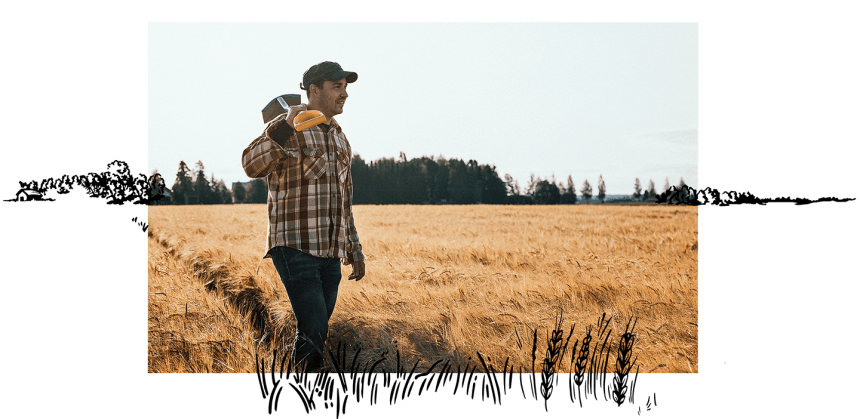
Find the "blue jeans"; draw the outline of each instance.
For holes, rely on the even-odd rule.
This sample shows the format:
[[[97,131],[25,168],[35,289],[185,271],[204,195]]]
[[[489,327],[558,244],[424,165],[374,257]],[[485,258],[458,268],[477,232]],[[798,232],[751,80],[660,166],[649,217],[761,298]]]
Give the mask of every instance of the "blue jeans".
[[[295,341],[291,357],[294,366],[304,362],[308,372],[317,371],[323,365],[324,353],[324,346],[328,331],[328,323],[335,306],[341,274],[340,258],[321,258],[310,255],[293,248],[279,246],[271,249],[270,254],[284,286],[297,322]]]

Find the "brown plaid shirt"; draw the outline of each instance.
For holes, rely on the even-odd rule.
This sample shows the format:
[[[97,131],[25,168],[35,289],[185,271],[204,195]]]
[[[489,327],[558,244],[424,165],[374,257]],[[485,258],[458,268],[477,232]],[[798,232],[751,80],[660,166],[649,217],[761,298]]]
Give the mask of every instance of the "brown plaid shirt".
[[[318,257],[339,257],[345,259],[344,263],[364,259],[352,212],[353,187],[350,168],[351,158],[351,147],[339,124],[333,118],[327,130],[323,124],[300,131],[295,131],[285,123],[275,129],[274,124],[284,119],[284,114],[270,122],[262,135],[256,139],[242,152],[242,164],[246,174],[252,178],[266,177],[269,192],[267,202],[269,218],[265,258],[270,257],[269,251],[276,246],[291,247]]]

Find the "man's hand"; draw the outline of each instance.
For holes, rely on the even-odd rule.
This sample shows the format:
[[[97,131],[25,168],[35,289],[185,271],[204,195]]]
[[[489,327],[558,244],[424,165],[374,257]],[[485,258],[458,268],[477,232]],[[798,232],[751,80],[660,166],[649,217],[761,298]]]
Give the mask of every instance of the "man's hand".
[[[299,104],[301,105],[291,106],[290,111],[285,119],[286,123],[295,130],[294,120],[298,113],[302,112],[307,110],[307,104]]]
[[[358,281],[362,279],[365,274],[365,263],[363,259],[359,261],[353,261],[352,265],[353,271],[348,277],[349,280],[354,280]]]
[[[308,109],[307,106],[303,104],[300,105],[292,106],[286,116],[282,118],[280,116],[273,122],[266,129],[264,135],[269,138],[276,141],[280,146],[285,147],[288,139],[291,134],[291,130],[286,128],[285,124],[295,130],[293,121],[297,114]]]

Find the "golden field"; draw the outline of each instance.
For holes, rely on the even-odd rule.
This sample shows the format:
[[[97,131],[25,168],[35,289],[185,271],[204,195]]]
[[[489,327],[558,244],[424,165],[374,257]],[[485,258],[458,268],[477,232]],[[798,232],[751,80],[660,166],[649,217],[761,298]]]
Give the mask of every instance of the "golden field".
[[[630,317],[636,318],[634,354],[641,372],[698,372],[697,207],[597,205],[553,206],[475,206],[356,206],[356,224],[367,260],[367,275],[359,282],[345,280],[352,268],[344,266],[337,306],[331,321],[329,340],[363,348],[358,361],[377,359],[387,350],[389,355],[381,366],[393,371],[395,349],[409,368],[417,361],[424,370],[439,358],[474,363],[477,350],[499,371],[506,360],[529,371],[532,365],[532,338],[537,330],[538,348],[543,348],[559,311],[563,312],[565,336],[575,324],[571,347],[605,312],[613,336],[623,332]],[[290,350],[295,326],[287,296],[270,259],[263,260],[267,222],[266,205],[149,206],[149,372],[253,372],[255,351]],[[569,372],[569,360],[566,355],[558,372]],[[538,349],[538,363],[544,350]]]

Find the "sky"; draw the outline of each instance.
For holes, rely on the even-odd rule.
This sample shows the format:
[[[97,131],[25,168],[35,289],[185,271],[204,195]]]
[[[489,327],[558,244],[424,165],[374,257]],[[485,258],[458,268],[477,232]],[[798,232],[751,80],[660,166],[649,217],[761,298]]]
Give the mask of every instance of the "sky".
[[[594,189],[601,174],[609,194],[631,194],[637,177],[645,187],[651,179],[661,192],[667,179],[673,185],[681,181],[698,188],[697,23],[149,23],[148,28],[148,136],[149,173],[157,169],[172,186],[180,159],[190,166],[201,160],[207,173],[227,183],[248,180],[240,166],[240,153],[264,128],[260,110],[273,98],[284,93],[303,93],[298,87],[305,70],[320,61],[334,61],[360,76],[348,89],[349,96],[343,114],[336,117],[349,139],[354,152],[366,161],[399,157],[442,156],[493,165],[502,179],[508,173],[524,188],[530,176],[566,182],[569,175],[579,190],[587,179]]]

